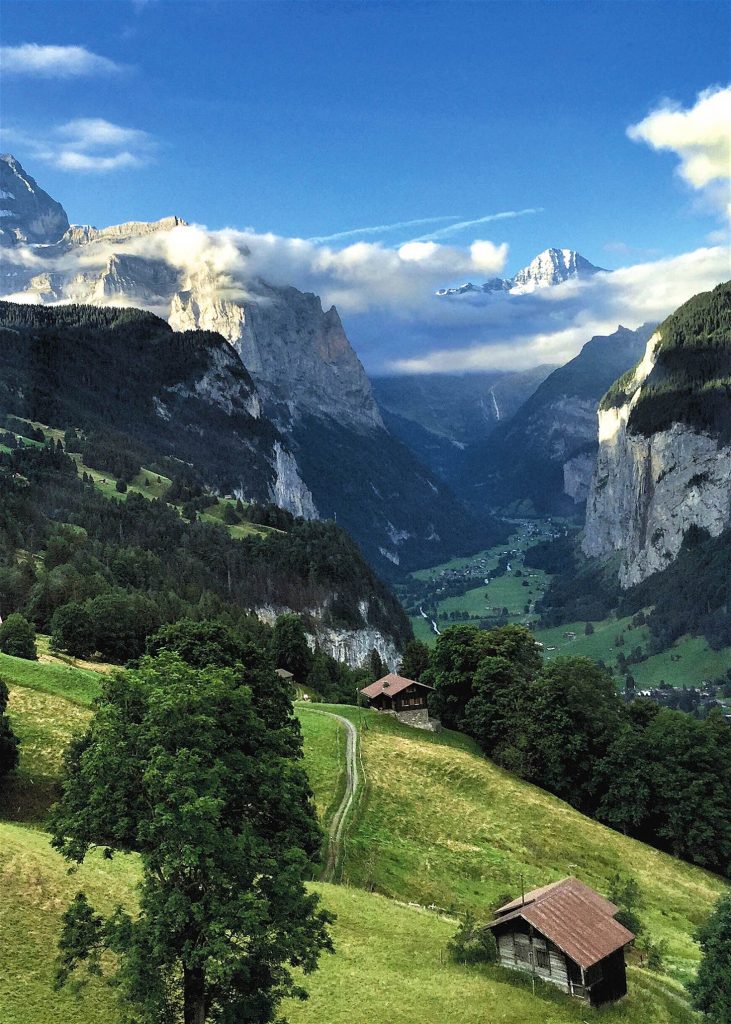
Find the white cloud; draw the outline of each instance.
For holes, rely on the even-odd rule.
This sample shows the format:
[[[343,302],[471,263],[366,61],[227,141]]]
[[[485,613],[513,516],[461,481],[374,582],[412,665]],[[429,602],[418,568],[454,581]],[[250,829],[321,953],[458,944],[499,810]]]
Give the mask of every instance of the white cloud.
[[[728,209],[731,174],[731,87],[716,87],[701,92],[693,106],[685,110],[667,100],[639,123],[628,127],[627,134],[632,140],[645,142],[654,149],[674,152],[681,159],[678,171],[681,177],[696,190],[712,190],[714,198],[721,199],[721,204]]]
[[[125,70],[124,66],[90,51],[85,46],[62,46],[28,43],[15,46],[0,46],[0,69],[3,73],[41,77],[67,78],[114,74]]]
[[[491,369],[523,369],[545,362],[562,363],[573,357],[591,336],[613,333],[620,323],[633,329],[643,323],[662,320],[679,305],[699,292],[708,290],[729,276],[729,253],[727,247],[702,248],[677,257],[638,264],[523,295],[460,296],[446,302],[449,311],[441,310],[436,316],[450,345],[434,345],[423,354],[388,360],[387,370],[400,373],[460,372]],[[469,344],[459,345],[458,338],[473,337]]]
[[[46,132],[29,133],[6,130],[4,134],[10,142],[18,142],[28,147],[34,157],[62,170],[85,173],[104,173],[117,170],[142,167],[151,160],[155,147],[155,141],[146,131],[118,125],[101,118],[79,118],[59,125]]]

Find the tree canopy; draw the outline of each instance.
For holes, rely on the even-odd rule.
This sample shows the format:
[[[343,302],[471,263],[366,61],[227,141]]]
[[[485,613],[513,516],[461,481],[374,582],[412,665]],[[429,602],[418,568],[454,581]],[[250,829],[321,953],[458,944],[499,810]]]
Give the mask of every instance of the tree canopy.
[[[79,966],[98,971],[105,949],[113,955],[120,1002],[130,1021],[146,1024],[174,1021],[180,1013],[186,1023],[249,1021],[264,1024],[272,1019],[283,996],[306,997],[288,968],[315,969],[320,951],[332,948],[327,926],[332,918],[304,888],[303,878],[322,841],[301,761],[302,744],[298,724],[266,657],[249,666],[238,662],[234,668],[192,667],[167,650],[155,658],[143,658],[139,668],[107,679],[89,730],[69,751],[62,797],[50,816],[54,844],[69,860],[82,861],[91,847],[138,853],[142,863],[139,916],[134,918],[120,910],[108,917],[98,914],[81,892],[66,913],[58,967],[58,983],[62,985]]]

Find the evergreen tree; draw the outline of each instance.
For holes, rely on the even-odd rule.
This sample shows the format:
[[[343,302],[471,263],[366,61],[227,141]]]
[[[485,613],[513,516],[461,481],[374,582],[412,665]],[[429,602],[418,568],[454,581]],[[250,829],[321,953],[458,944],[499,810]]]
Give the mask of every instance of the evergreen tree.
[[[312,664],[312,656],[302,622],[299,616],[295,614],[284,614],[277,619],[274,626],[272,638],[272,651],[276,667],[284,669],[292,673],[296,681],[302,683],[308,677]]]
[[[374,680],[381,679],[386,673],[386,668],[377,650],[373,648],[370,653],[369,658],[369,666],[370,672]]]
[[[399,671],[402,676],[419,681],[422,673],[427,670],[430,664],[430,651],[428,647],[424,642],[417,640],[413,640],[406,644],[401,662]]]

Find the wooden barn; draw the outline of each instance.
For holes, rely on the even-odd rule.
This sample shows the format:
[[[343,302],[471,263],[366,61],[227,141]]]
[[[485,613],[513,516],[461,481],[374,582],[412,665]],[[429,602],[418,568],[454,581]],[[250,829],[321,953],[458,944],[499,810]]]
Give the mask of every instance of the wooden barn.
[[[369,706],[375,710],[393,712],[398,714],[405,712],[426,711],[428,694],[433,688],[425,684],[398,675],[394,673],[390,673],[359,691],[368,700]]]
[[[635,937],[614,918],[619,908],[575,878],[571,877],[530,892],[500,908],[487,926],[495,935],[500,963],[505,967],[530,973],[593,1005],[597,1005],[621,998],[627,991],[624,949]]]

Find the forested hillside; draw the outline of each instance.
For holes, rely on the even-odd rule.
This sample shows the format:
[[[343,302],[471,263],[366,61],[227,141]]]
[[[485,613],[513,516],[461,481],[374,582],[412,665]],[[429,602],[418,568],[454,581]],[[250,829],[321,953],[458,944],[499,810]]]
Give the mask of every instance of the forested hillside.
[[[350,629],[372,627],[400,645],[410,634],[409,622],[396,599],[365,563],[356,546],[337,524],[299,520],[280,510],[261,510],[257,518],[277,527],[232,537],[227,526],[198,515],[195,506],[206,508],[216,501],[198,491],[198,499],[189,495],[180,507],[164,500],[149,500],[136,492],[120,496],[127,500],[109,500],[85,472],[80,478],[76,462],[64,450],[60,441],[17,447],[0,455],[0,590],[3,616],[21,610],[41,631],[51,631],[59,610],[72,606],[105,623],[106,639],[95,636],[96,649],[120,662],[141,654],[146,637],[162,623],[188,616],[243,622],[251,611],[270,604],[317,615],[318,624]],[[161,468],[173,473],[176,464],[165,462]],[[234,522],[245,521],[233,509]]]

